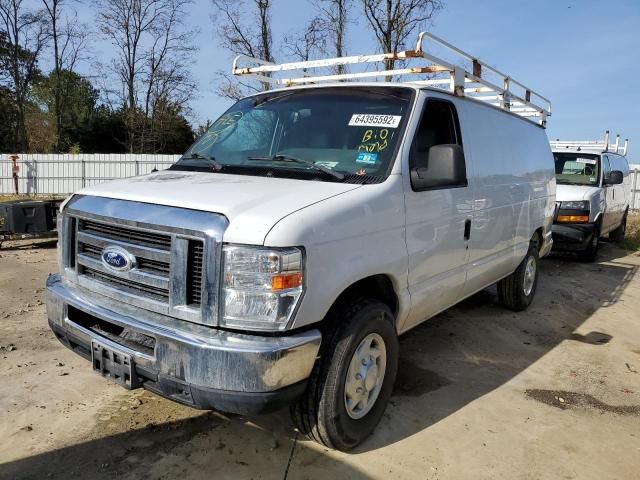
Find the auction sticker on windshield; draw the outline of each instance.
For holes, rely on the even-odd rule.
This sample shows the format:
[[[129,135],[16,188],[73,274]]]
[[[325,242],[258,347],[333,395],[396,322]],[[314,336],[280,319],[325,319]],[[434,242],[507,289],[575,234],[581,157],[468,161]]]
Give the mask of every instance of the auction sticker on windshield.
[[[594,159],[582,158],[576,158],[576,162],[578,163],[591,164],[595,164],[598,162]]]
[[[357,114],[353,114],[348,125],[351,126],[357,126],[378,127],[376,126],[391,128],[397,128],[403,116],[391,115],[365,114]]]

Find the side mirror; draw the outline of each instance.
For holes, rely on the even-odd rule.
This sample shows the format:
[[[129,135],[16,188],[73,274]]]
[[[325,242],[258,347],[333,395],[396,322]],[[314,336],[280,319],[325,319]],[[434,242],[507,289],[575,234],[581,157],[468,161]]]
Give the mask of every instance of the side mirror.
[[[410,174],[412,186],[416,190],[435,188],[467,186],[467,182],[464,152],[461,146],[456,144],[442,144],[433,146],[429,150],[427,167],[412,168]]]
[[[622,184],[623,182],[623,172],[618,170],[612,170],[608,176],[605,180],[605,184],[609,185],[613,185]]]

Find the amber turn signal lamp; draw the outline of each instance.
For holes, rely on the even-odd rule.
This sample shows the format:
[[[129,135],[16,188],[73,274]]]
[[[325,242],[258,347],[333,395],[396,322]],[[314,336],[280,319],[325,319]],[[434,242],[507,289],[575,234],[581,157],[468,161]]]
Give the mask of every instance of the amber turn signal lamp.
[[[560,223],[588,223],[589,219],[589,215],[559,215],[557,218],[557,222]]]
[[[275,291],[284,290],[293,288],[297,288],[301,286],[303,281],[303,277],[302,273],[292,273],[286,274],[276,275],[272,276],[272,290]]]

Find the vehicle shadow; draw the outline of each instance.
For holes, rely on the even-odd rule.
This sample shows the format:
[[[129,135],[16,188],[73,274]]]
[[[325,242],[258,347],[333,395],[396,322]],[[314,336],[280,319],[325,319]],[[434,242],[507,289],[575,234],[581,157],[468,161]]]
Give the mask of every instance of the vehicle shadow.
[[[626,253],[610,245],[604,245],[597,263],[587,264],[555,256],[541,261],[541,276],[535,301],[526,312],[515,313],[502,308],[497,302],[495,287],[484,290],[409,332],[401,338],[401,356],[399,373],[394,393],[383,419],[370,438],[355,450],[356,454],[374,450],[396,443],[434,425],[472,402],[506,383],[564,341],[584,342],[597,349],[611,340],[611,336],[602,332],[575,332],[596,310],[614,305],[636,274],[639,266],[620,260]],[[226,416],[211,411],[189,419],[169,422],[90,441],[0,465],[0,478],[16,478],[69,477],[69,463],[71,459],[78,477],[111,478],[115,475],[136,478],[143,473],[149,478],[182,476],[188,478],[216,478],[216,471],[226,478],[285,478],[289,468],[297,469],[316,462],[323,466],[332,461],[339,478],[365,478],[365,474],[324,449],[309,442],[301,442],[289,421],[287,411],[254,418]]]
[[[396,442],[442,420],[476,399],[497,388],[519,374],[563,341],[578,341],[598,347],[611,341],[612,336],[602,332],[592,331],[584,334],[575,332],[595,311],[615,304],[638,271],[638,266],[615,260],[627,254],[611,245],[603,245],[602,253],[596,263],[589,264],[554,256],[541,262],[541,275],[535,300],[526,312],[513,313],[498,304],[495,286],[486,289],[448,310],[403,336],[401,340],[401,369],[390,408],[376,433],[359,448],[359,452],[371,450]],[[418,418],[414,412],[424,412]]]

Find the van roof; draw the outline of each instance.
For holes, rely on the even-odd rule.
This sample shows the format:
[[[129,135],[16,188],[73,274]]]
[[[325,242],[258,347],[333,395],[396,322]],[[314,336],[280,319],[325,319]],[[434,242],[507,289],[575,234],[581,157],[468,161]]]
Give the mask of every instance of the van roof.
[[[457,97],[465,97],[480,101],[506,112],[512,113],[545,127],[547,118],[551,113],[551,101],[518,81],[440,38],[428,32],[420,32],[415,50],[400,52],[352,56],[277,64],[256,58],[240,55],[234,59],[232,71],[234,75],[256,79],[266,86],[301,87],[315,88],[319,84],[337,86],[354,85],[397,86],[403,85],[418,89],[429,89],[440,92],[445,91]],[[338,66],[366,65],[389,62],[404,62],[401,67],[388,70],[371,70],[343,73],[327,73],[327,69],[333,69]],[[457,62],[471,64],[471,71],[425,51],[422,44],[426,41],[432,46],[454,54]],[[359,81],[378,77],[397,78],[400,81],[365,83]],[[298,77],[278,78],[281,73],[296,71]],[[429,63],[416,66],[409,66],[410,62],[425,58]],[[315,69],[326,69],[317,75]]]

